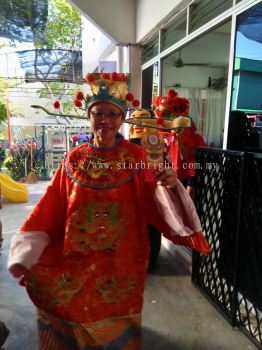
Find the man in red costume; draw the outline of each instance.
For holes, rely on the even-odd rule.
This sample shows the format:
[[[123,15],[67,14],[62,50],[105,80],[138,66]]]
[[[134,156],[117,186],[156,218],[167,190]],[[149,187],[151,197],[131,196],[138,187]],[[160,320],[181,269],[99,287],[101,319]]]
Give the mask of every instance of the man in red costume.
[[[63,350],[94,349],[137,350],[141,349],[141,316],[145,278],[148,262],[149,248],[147,225],[152,224],[174,243],[178,238],[186,242],[194,241],[194,248],[204,253],[209,253],[209,247],[201,231],[201,227],[192,201],[177,178],[174,169],[166,169],[156,174],[154,171],[148,176],[145,155],[142,149],[119,136],[118,131],[124,120],[127,108],[132,103],[135,108],[139,103],[127,89],[126,75],[113,73],[109,76],[89,74],[87,80],[92,92],[86,96],[82,93],[78,93],[75,103],[79,108],[84,102],[94,135],[88,142],[77,147],[67,154],[42,197],[22,226],[19,233],[12,238],[8,264],[11,274],[16,277],[23,277],[21,284],[25,285],[29,295],[38,309],[39,342],[41,350]]]

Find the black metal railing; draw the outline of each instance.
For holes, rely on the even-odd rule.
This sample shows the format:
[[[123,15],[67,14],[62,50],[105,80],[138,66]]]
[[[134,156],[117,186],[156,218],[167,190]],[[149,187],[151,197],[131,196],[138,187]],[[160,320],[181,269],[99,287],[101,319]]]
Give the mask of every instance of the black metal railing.
[[[262,154],[258,153],[229,151],[204,148],[198,150],[196,163],[197,173],[197,189],[196,204],[205,235],[212,249],[212,253],[208,256],[203,256],[197,253],[193,253],[192,281],[208,298],[230,323],[234,327],[238,327],[245,332],[258,347],[262,348],[262,203]]]

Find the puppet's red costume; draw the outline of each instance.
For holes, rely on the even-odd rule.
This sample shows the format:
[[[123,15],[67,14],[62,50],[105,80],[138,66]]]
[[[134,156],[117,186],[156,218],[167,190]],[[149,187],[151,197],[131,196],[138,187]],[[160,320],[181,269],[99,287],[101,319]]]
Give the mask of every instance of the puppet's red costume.
[[[196,157],[196,147],[205,147],[206,145],[204,140],[202,136],[198,133],[194,122],[192,122],[192,128],[185,128],[183,133],[180,135],[181,139],[186,151],[185,155],[180,154],[178,139],[176,138],[169,146],[169,151],[170,157],[172,161],[177,172],[177,176],[180,181],[185,181],[186,179],[189,185],[193,185],[194,181],[196,165],[195,161]]]
[[[185,241],[195,241],[197,250],[207,253],[209,248],[201,233],[200,225],[192,202],[180,183],[173,193],[151,181],[147,181],[144,158],[141,148],[118,137],[116,144],[109,148],[98,148],[90,143],[83,144],[69,153],[54,176],[44,195],[23,225],[19,234],[13,239],[9,265],[19,262],[31,269],[32,277],[24,282],[31,298],[39,309],[40,321],[44,330],[61,333],[61,345],[56,338],[56,344],[46,342],[44,349],[81,349],[85,347],[89,349],[140,349],[140,327],[145,275],[147,270],[149,248],[147,228],[149,222],[163,232],[165,236],[175,242],[179,234]],[[70,340],[78,338],[78,344],[70,343]]]

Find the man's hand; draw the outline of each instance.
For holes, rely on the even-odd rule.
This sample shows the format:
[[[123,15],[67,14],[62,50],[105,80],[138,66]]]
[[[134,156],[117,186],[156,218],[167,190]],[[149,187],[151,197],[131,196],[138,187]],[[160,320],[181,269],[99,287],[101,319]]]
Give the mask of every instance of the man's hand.
[[[193,201],[195,200],[195,188],[191,186],[187,186],[187,188],[186,189]]]
[[[14,264],[9,268],[9,272],[13,275],[12,276],[19,279],[20,277],[19,283],[21,286],[25,286],[26,281],[30,278],[31,274],[30,272],[26,267],[21,264],[17,263],[18,264]]]
[[[21,264],[17,263],[18,264],[13,264],[9,269],[9,270],[13,277],[17,278],[24,277],[26,278],[30,276],[30,272],[26,267]]]
[[[165,169],[157,173],[157,183],[168,188],[173,189],[176,185],[177,180],[177,176],[176,171],[172,168],[167,168],[169,169]]]

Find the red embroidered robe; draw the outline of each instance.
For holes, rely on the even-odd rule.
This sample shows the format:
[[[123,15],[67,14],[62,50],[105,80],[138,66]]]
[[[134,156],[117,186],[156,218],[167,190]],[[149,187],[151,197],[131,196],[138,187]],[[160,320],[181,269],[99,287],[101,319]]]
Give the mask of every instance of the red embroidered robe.
[[[88,143],[81,145],[69,153],[54,176],[44,195],[23,225],[20,234],[25,235],[29,231],[38,235],[46,233],[50,240],[38,263],[31,268],[32,278],[24,282],[29,294],[36,306],[64,320],[75,322],[92,322],[105,319],[140,314],[142,310],[144,283],[147,268],[149,249],[147,224],[152,223],[168,237],[174,241],[176,237],[170,236],[170,228],[160,215],[154,199],[154,191],[156,187],[156,181],[152,182],[146,180],[146,173],[143,153],[141,148],[122,139],[118,139],[114,146],[106,149],[98,148]],[[207,252],[208,248],[204,241],[203,251]]]

